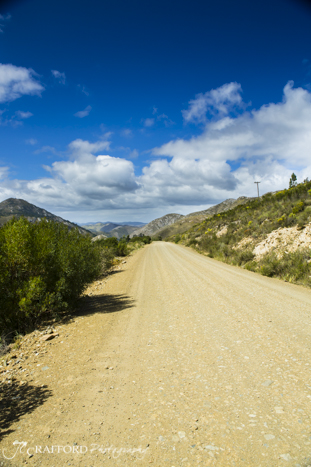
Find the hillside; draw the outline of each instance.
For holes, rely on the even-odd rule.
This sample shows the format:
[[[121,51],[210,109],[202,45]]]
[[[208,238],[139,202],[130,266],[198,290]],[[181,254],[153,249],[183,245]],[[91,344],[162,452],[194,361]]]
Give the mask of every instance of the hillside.
[[[209,256],[226,262],[244,267],[249,270],[268,276],[275,276],[291,282],[295,282],[311,286],[311,182],[307,180],[291,188],[274,193],[268,193],[260,198],[249,198],[243,203],[204,219],[189,228],[182,233],[172,234],[167,240],[191,246],[200,252]]]
[[[160,235],[164,239],[170,236],[184,233],[188,230],[193,226],[205,219],[221,212],[224,212],[237,206],[245,203],[249,200],[254,198],[248,198],[244,196],[240,196],[237,200],[233,199],[228,199],[220,203],[205,210],[200,211],[191,213],[185,216],[182,216],[173,223],[159,229],[152,235]]]
[[[152,236],[157,235],[159,231],[165,227],[169,226],[184,217],[184,215],[172,213],[174,214],[168,214],[160,218],[158,218],[152,221],[143,227],[135,230],[130,235],[132,238],[135,234],[136,236],[143,235]]]
[[[44,218],[65,224],[70,229],[77,228],[81,234],[88,235],[92,235],[88,230],[51,213],[28,202],[22,199],[10,198],[0,203],[0,226],[4,224],[15,216],[17,218],[22,216],[26,217],[30,221],[34,222],[42,218]]]

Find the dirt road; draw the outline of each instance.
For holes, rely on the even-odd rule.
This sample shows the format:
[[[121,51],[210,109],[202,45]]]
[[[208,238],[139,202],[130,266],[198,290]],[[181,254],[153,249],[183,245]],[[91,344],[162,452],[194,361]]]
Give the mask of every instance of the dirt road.
[[[106,282],[93,287],[93,295],[87,298],[78,316],[70,323],[58,329],[59,337],[39,347],[38,355],[27,360],[29,375],[27,382],[29,407],[12,420],[7,419],[1,442],[6,457],[13,456],[12,465],[59,466],[175,466],[235,466],[240,467],[307,466],[311,465],[311,291],[298,286],[267,278],[212,260],[180,246],[157,241],[139,251],[122,265],[123,270],[115,274]],[[27,442],[26,449],[12,444],[15,440]]]

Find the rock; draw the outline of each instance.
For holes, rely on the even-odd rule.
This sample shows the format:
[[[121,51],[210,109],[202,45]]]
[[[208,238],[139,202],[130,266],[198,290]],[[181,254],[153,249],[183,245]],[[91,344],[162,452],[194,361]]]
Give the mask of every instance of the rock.
[[[185,438],[186,434],[184,433],[186,432],[180,431],[178,433],[179,438],[181,439]]]
[[[52,339],[58,336],[60,334],[56,333],[51,333],[53,334],[47,334],[40,338],[40,341],[44,342]]]

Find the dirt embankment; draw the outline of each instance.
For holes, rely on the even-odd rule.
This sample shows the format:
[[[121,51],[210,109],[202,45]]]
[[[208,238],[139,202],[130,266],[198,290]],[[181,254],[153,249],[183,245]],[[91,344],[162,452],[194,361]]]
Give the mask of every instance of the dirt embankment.
[[[10,382],[1,384],[1,410],[0,457],[13,457],[9,465],[59,466],[117,466],[142,465],[248,467],[307,466],[311,464],[311,358],[311,291],[265,277],[209,259],[178,245],[156,242],[139,251],[105,282],[96,284],[88,291],[76,316],[69,323],[54,327],[57,336],[45,342],[44,335],[34,333],[25,340],[14,360],[1,374],[1,380],[8,379],[7,369],[12,368]]]

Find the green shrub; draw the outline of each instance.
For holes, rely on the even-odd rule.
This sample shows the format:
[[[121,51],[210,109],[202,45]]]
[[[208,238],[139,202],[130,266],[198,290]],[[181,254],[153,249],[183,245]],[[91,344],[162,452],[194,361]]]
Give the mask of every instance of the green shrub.
[[[292,212],[293,214],[297,214],[302,211],[304,210],[304,201],[300,201],[293,207]]]
[[[180,234],[178,234],[175,236],[175,240],[174,240],[176,244],[181,240],[181,238]]]
[[[42,314],[51,313],[71,309],[74,305],[88,283],[92,282],[101,271],[101,258],[99,247],[88,237],[81,235],[77,229],[69,230],[65,225],[49,221],[44,219],[37,223],[31,223],[23,217],[17,220],[13,219],[0,229],[0,327],[4,330],[9,329],[24,330],[37,322]]]
[[[99,240],[98,243],[99,245],[110,248],[117,248],[118,244],[118,239],[115,237],[110,237],[108,238]]]
[[[124,257],[122,256],[127,256],[129,252],[128,250],[126,241],[122,240],[120,242],[119,240],[116,250],[116,255],[119,256]]]
[[[150,236],[135,236],[129,240],[129,242],[133,243],[140,242],[138,243],[150,244],[151,242],[152,241]]]
[[[251,249],[241,250],[237,255],[237,259],[238,265],[242,265],[249,262],[253,260],[255,255]]]
[[[106,247],[100,251],[100,254],[102,262],[102,273],[106,275],[113,265],[113,263],[115,256],[113,249]]]

